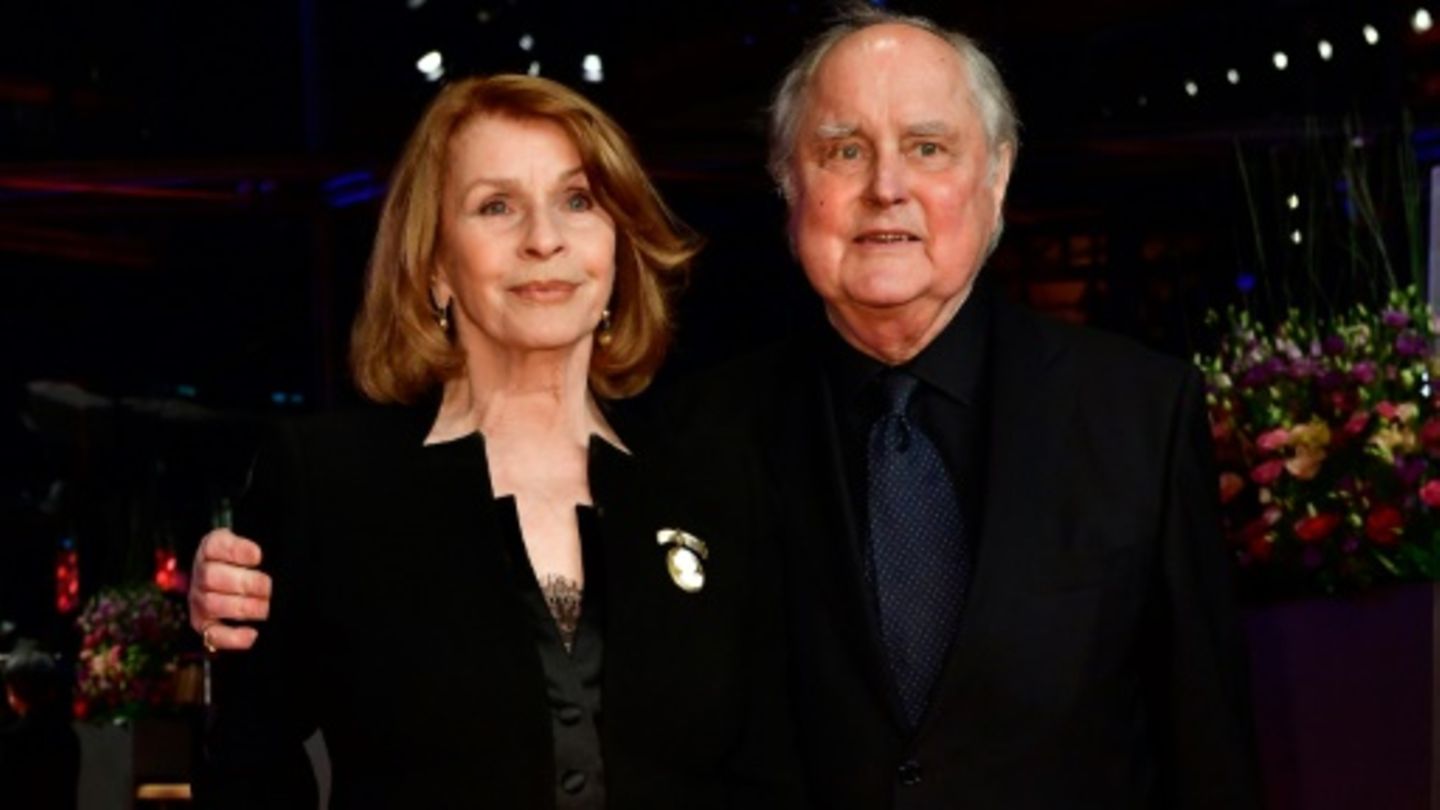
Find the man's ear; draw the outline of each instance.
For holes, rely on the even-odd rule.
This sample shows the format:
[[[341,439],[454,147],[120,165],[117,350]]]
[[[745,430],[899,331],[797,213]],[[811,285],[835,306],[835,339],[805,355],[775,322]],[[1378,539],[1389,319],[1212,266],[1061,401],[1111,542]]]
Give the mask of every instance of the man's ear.
[[[1009,144],[1001,144],[995,149],[990,161],[989,174],[989,190],[992,195],[994,207],[995,225],[999,225],[1002,217],[1003,205],[1014,161],[1014,148]]]

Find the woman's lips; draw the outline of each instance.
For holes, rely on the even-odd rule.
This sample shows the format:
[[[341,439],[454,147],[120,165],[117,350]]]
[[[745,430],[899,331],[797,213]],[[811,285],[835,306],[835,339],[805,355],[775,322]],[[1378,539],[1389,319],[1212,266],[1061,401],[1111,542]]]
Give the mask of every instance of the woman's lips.
[[[561,301],[569,298],[580,284],[574,282],[553,280],[531,282],[510,287],[510,292],[523,300],[539,303],[549,303]]]

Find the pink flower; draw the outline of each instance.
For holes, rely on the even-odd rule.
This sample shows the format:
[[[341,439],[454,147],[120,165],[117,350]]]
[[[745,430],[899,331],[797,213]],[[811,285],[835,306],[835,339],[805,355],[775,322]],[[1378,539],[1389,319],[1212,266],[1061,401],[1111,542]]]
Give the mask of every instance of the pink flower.
[[[1398,415],[1398,410],[1396,405],[1387,400],[1379,402],[1375,407],[1375,411],[1388,420],[1395,420]]]
[[[1290,433],[1288,429],[1282,427],[1271,430],[1259,436],[1256,441],[1257,446],[1264,452],[1273,452],[1286,446],[1289,442]]]
[[[1352,437],[1357,436],[1364,432],[1370,420],[1370,412],[1363,410],[1358,410],[1352,414],[1346,422],[1342,429],[1345,434]]]
[[[1281,459],[1273,459],[1256,466],[1250,473],[1250,478],[1256,485],[1267,486],[1275,482],[1285,470],[1285,461]]]
[[[1420,488],[1419,493],[1420,498],[1428,507],[1440,507],[1440,479],[1433,479],[1428,481]]]

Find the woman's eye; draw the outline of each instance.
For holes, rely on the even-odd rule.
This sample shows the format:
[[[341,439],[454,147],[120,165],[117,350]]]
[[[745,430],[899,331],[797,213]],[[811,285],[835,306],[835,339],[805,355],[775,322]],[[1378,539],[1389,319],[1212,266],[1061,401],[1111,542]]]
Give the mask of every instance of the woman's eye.
[[[587,211],[594,207],[593,200],[589,194],[584,192],[574,192],[567,200],[567,207],[572,211]]]
[[[853,160],[858,159],[861,155],[861,149],[859,145],[851,143],[841,145],[836,151],[837,156],[844,160]]]
[[[508,212],[509,208],[506,202],[502,199],[493,199],[485,202],[479,207],[478,212],[482,215],[490,216],[503,214]]]

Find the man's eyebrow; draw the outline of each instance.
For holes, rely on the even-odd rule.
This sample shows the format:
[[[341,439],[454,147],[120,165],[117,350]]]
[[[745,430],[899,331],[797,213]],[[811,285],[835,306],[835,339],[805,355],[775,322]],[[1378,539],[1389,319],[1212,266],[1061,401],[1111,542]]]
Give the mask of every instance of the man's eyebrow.
[[[858,130],[858,126],[852,123],[824,123],[816,127],[815,133],[819,138],[827,140],[846,138],[854,135]]]
[[[908,136],[926,136],[949,135],[954,132],[954,128],[946,122],[939,120],[917,122],[908,126],[905,131]]]

